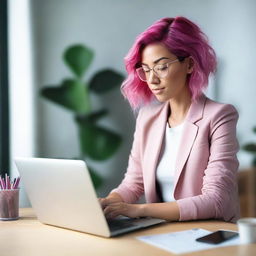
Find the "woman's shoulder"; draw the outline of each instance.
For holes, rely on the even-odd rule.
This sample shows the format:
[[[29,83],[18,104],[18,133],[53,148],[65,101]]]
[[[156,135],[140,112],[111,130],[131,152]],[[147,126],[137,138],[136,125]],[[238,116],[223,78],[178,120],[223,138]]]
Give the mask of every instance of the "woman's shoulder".
[[[226,117],[226,116],[234,118],[238,118],[238,113],[236,109],[233,105],[219,102],[211,99],[205,96],[206,95],[202,95],[195,101],[193,101],[186,119],[194,123],[200,120],[202,121],[200,122],[214,122],[221,119]]]
[[[212,113],[238,113],[234,105],[217,101],[215,100],[209,99],[211,98],[206,97],[206,100],[205,109],[208,113],[208,111]]]
[[[239,116],[238,112],[235,107],[231,104],[224,103],[207,98],[206,99],[205,106],[204,110],[203,119],[206,122],[210,122],[212,127],[219,126],[224,123],[235,120],[237,123]]]

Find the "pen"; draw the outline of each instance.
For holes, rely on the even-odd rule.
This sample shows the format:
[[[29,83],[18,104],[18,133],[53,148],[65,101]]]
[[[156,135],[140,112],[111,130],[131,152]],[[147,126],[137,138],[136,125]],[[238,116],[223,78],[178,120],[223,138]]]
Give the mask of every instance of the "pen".
[[[5,189],[8,189],[7,178],[7,174],[5,174]]]
[[[4,178],[1,178],[1,179],[3,190],[5,189],[5,183]]]
[[[15,181],[14,186],[13,184],[14,189],[17,189],[19,185],[20,179],[20,177],[18,177]]]
[[[11,188],[10,181],[10,177],[6,174],[5,178],[6,176],[6,189],[10,189]]]
[[[13,182],[12,182],[10,178],[6,173],[4,178],[0,176],[0,188],[1,190],[5,190],[18,189],[19,184],[20,180],[20,177],[14,179]]]
[[[2,178],[0,176],[0,187],[3,191],[4,187],[3,182],[2,183]]]
[[[11,189],[14,189],[14,185],[16,181],[16,178],[14,178],[14,180],[11,185]]]

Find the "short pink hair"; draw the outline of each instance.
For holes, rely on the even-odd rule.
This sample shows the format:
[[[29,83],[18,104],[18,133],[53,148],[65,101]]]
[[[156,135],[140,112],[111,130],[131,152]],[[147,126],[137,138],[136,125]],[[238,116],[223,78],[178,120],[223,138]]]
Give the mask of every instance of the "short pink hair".
[[[132,108],[135,109],[152,101],[154,97],[147,85],[147,83],[140,80],[136,72],[136,68],[140,66],[142,50],[148,45],[157,42],[161,43],[170,50],[170,52],[178,57],[186,57],[191,56],[194,63],[193,72],[188,75],[188,84],[193,100],[196,100],[202,93],[208,84],[208,78],[211,73],[215,73],[217,64],[216,55],[213,49],[208,43],[208,39],[198,26],[189,20],[183,17],[177,17],[175,18],[163,18],[157,21],[137,37],[135,42],[125,58],[125,64],[128,76],[121,86],[121,90],[123,94],[128,100]]]

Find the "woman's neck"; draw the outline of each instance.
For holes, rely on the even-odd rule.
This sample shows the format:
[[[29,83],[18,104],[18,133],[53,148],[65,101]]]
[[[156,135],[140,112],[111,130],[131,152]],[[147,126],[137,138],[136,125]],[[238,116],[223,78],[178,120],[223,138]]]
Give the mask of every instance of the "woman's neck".
[[[169,115],[168,118],[168,123],[170,127],[176,126],[183,122],[190,107],[191,103],[191,96],[189,92],[184,94],[183,94],[178,98],[174,98],[169,101],[170,109]]]

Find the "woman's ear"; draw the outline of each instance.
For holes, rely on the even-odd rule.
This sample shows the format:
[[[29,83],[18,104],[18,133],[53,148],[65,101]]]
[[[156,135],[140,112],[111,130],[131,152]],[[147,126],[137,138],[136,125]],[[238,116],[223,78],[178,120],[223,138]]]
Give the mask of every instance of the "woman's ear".
[[[187,69],[187,73],[190,74],[193,72],[194,65],[194,61],[192,57],[190,56],[189,55],[187,62],[188,64]]]

